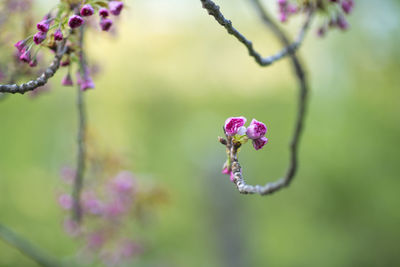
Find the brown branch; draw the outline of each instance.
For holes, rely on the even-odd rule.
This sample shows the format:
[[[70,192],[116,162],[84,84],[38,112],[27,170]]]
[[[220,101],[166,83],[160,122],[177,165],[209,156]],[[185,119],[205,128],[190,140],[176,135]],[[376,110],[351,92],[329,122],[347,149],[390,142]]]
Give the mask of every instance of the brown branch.
[[[46,70],[37,78],[27,82],[19,85],[15,84],[8,84],[0,85],[0,93],[9,93],[13,94],[17,93],[22,94],[35,89],[46,84],[51,77],[56,73],[59,68],[61,60],[67,49],[66,44],[67,38],[65,38],[58,44],[56,53],[52,62]]]
[[[217,22],[225,28],[229,34],[233,35],[237,40],[245,45],[248,51],[250,56],[254,58],[257,63],[261,66],[268,66],[277,61],[283,58],[289,54],[295,52],[300,46],[308,29],[313,16],[313,12],[310,8],[306,20],[300,30],[295,41],[291,44],[289,43],[285,45],[285,48],[270,56],[266,57],[262,57],[260,53],[255,50],[251,41],[246,38],[246,37],[233,27],[232,22],[224,17],[220,10],[220,7],[210,0],[201,0],[203,7],[207,10],[209,15],[213,16]]]
[[[264,195],[271,194],[285,187],[289,186],[296,174],[298,166],[298,148],[303,127],[307,103],[308,87],[304,70],[299,60],[294,51],[289,51],[289,55],[299,84],[298,109],[293,136],[289,148],[290,155],[289,164],[285,176],[274,182],[271,182],[264,185],[248,185],[244,180],[241,167],[237,155],[237,149],[233,143],[233,138],[229,136],[226,137],[226,145],[227,151],[231,160],[231,164],[230,168],[233,174],[235,183],[240,193],[247,194],[257,194]],[[270,28],[284,46],[289,48],[290,42],[287,36],[272,19],[271,19],[259,0],[251,0],[265,25]]]
[[[40,265],[40,266],[49,267],[61,266],[61,263],[57,261],[42,251],[40,250],[27,240],[10,229],[0,223],[0,237],[5,242],[19,250],[21,253],[30,258]]]
[[[72,195],[73,197],[73,217],[75,221],[80,222],[82,218],[82,211],[80,201],[80,196],[83,185],[84,174],[85,170],[86,146],[85,148],[86,126],[86,116],[84,96],[84,92],[80,88],[78,83],[77,96],[78,122],[78,129],[77,142],[78,146],[77,163],[76,175],[75,177]],[[86,71],[86,63],[83,49],[84,27],[85,26],[81,26],[80,31],[79,37],[80,55],[79,54],[80,62],[80,72],[82,73]],[[83,77],[81,74],[81,80]]]

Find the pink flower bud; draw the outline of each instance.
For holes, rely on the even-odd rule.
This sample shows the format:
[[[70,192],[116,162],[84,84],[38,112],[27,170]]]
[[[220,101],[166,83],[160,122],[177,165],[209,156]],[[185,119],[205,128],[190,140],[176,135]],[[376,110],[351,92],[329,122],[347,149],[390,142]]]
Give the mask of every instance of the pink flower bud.
[[[25,40],[21,40],[19,41],[15,44],[14,45],[17,49],[19,52],[23,52],[21,51],[24,50],[26,46],[26,42]]]
[[[36,45],[38,45],[43,42],[46,38],[47,34],[48,33],[40,31],[38,32],[34,35],[33,40]]]
[[[117,174],[117,175],[112,181],[113,189],[116,191],[120,193],[124,193],[131,192],[133,188],[134,182],[134,178],[132,173],[128,171],[122,171]]]
[[[287,0],[278,0],[278,4],[281,6],[283,6],[287,5]]]
[[[63,40],[63,35],[61,30],[59,29],[57,29],[54,34],[54,40],[59,41]]]
[[[264,136],[266,134],[267,130],[267,128],[265,124],[256,120],[257,119],[253,119],[250,125],[247,129],[247,133],[246,131],[247,136],[251,139],[257,139]]]
[[[88,76],[82,81],[81,81],[80,85],[80,89],[83,91],[88,90],[86,89],[91,89],[95,87],[94,83],[90,76]]]
[[[29,62],[29,66],[32,67],[36,67],[37,65],[37,59],[36,58],[34,59]]]
[[[77,15],[74,15],[69,18],[68,25],[72,28],[76,28],[81,26],[84,22],[83,18]]]
[[[264,147],[264,145],[268,143],[268,139],[266,137],[262,137],[258,139],[254,139],[252,143],[253,143],[253,147],[257,150],[258,150]]]
[[[84,194],[82,196],[82,203],[84,210],[92,214],[97,215],[101,214],[103,211],[103,205],[93,192],[84,192]]]
[[[108,17],[109,15],[109,11],[105,8],[100,8],[99,13],[100,16],[104,18]]]
[[[342,30],[347,30],[349,26],[348,22],[347,21],[344,17],[345,16],[339,15],[337,18],[337,26]]]
[[[19,58],[20,60],[24,62],[29,63],[31,58],[30,52],[31,51],[27,50],[23,52]]]
[[[48,32],[50,23],[50,20],[43,20],[36,24],[38,30],[41,32],[46,33]]]
[[[80,11],[81,16],[90,16],[94,14],[94,10],[92,6],[90,4],[87,4],[83,5],[83,6]]]
[[[352,0],[343,0],[341,3],[342,10],[347,14],[350,14],[352,10],[354,5],[354,1]]]
[[[68,210],[72,208],[73,204],[73,200],[71,196],[72,195],[66,194],[61,194],[63,195],[59,196],[58,201],[60,205],[63,209]]]
[[[242,117],[232,117],[228,118],[225,122],[224,128],[227,135],[231,136],[236,135],[240,127],[244,126],[244,125],[246,122],[247,121],[245,117],[241,116]]]
[[[224,169],[223,167],[222,174],[230,174],[230,170],[229,172],[228,168],[225,167]]]
[[[106,18],[102,18],[100,21],[100,26],[103,31],[109,31],[109,30],[111,27],[113,23],[112,20]]]
[[[279,18],[281,22],[286,22],[287,20],[287,14],[283,12],[281,14],[280,12],[280,17]]]
[[[62,80],[61,84],[64,86],[72,86],[73,84],[73,83],[70,73],[67,73]]]
[[[109,9],[112,14],[116,16],[118,16],[123,8],[123,2],[119,1],[110,1],[109,4]]]

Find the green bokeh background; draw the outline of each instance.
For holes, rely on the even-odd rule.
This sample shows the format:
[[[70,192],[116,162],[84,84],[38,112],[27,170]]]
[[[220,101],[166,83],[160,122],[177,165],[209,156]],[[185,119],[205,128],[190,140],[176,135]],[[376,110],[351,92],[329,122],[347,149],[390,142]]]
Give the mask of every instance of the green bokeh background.
[[[264,150],[254,151],[248,144],[240,155],[247,181],[254,184],[272,181],[284,174],[288,159],[288,144],[295,119],[297,84],[291,72],[290,61],[286,59],[267,68],[261,68],[249,58],[244,47],[225,32],[201,7],[199,1],[131,1],[119,24],[118,35],[90,34],[89,59],[101,63],[102,72],[95,78],[96,89],[86,93],[90,126],[103,146],[120,153],[138,176],[161,184],[168,191],[169,201],[155,210],[151,222],[139,231],[138,236],[147,240],[148,251],[128,266],[383,266],[400,266],[400,154],[400,86],[400,6],[398,1],[356,1],[357,7],[350,19],[351,29],[347,33],[331,32],[322,40],[310,32],[299,54],[307,68],[311,89],[305,131],[302,137],[299,172],[290,188],[266,197],[240,195],[226,176],[219,173],[225,158],[224,148],[215,141],[226,117],[242,115],[249,119],[256,118],[268,124],[270,142]],[[62,228],[63,213],[56,204],[56,190],[60,187],[59,168],[66,164],[73,164],[75,159],[76,111],[75,107],[76,89],[58,86],[63,74],[58,73],[52,83],[52,91],[34,99],[17,95],[9,97],[0,102],[0,221],[56,257],[63,258],[74,254],[79,244],[66,235]],[[226,15],[249,37],[263,54],[270,54],[279,48],[279,43],[261,24],[246,1],[226,1],[219,1]],[[14,249],[0,241],[0,266],[38,266]],[[300,20],[294,20],[285,28],[292,34],[296,33]]]

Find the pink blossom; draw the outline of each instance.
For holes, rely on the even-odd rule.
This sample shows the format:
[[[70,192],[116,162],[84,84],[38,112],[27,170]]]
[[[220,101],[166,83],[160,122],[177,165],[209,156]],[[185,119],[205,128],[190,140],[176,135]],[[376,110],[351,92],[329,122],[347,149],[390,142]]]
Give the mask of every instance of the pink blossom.
[[[242,117],[232,117],[228,118],[225,122],[224,128],[227,135],[231,136],[236,135],[240,127],[244,126],[244,125],[246,122],[247,121],[245,117],[241,116]]]
[[[33,40],[36,45],[38,45],[43,42],[46,38],[47,33],[45,32],[40,31],[38,32],[34,35]]]
[[[105,8],[100,8],[99,13],[100,16],[104,18],[108,17],[109,15],[109,11]]]
[[[86,89],[91,89],[95,87],[94,83],[92,79],[89,75],[86,75],[83,80],[77,80],[79,81],[78,84],[80,85],[80,89],[83,91],[88,90]]]
[[[37,28],[40,32],[47,33],[49,29],[49,27],[51,20],[46,19],[44,20],[43,20],[38,23],[37,24]]]
[[[257,139],[265,135],[267,131],[267,128],[265,124],[256,120],[257,119],[253,119],[251,122],[250,126],[247,129],[247,133],[246,131],[247,136],[251,139]]]
[[[337,21],[337,26],[342,30],[347,30],[349,26],[349,25],[347,21],[344,16],[340,15],[337,18],[336,23]]]
[[[21,40],[19,41],[15,44],[14,45],[17,49],[20,53],[21,52],[26,48],[26,42],[25,40]]]
[[[354,6],[354,1],[352,0],[343,0],[341,3],[342,10],[347,14],[350,14]]]
[[[54,34],[54,40],[59,41],[61,41],[63,39],[63,35],[61,30],[59,29],[57,29]]]
[[[100,26],[103,31],[109,31],[109,30],[111,27],[113,23],[113,21],[111,19],[103,18],[100,21]]]
[[[223,167],[222,174],[230,174],[230,170],[229,172],[228,168],[225,167],[224,169]]]
[[[120,193],[124,193],[131,192],[133,188],[134,182],[134,178],[132,173],[128,171],[120,171],[112,181],[113,189],[118,192]]]
[[[268,143],[268,138],[264,137],[260,137],[262,138],[254,139],[252,143],[253,143],[253,147],[257,150],[258,150],[264,147],[264,145]]]
[[[84,192],[82,196],[82,203],[84,210],[92,214],[97,215],[101,214],[103,210],[103,206],[101,202],[96,196],[93,192]]]
[[[72,86],[73,84],[73,83],[70,73],[67,73],[62,80],[62,82],[61,82],[63,86]]]
[[[38,62],[37,61],[36,57],[35,59],[33,59],[29,62],[29,66],[32,67],[36,67]]]
[[[118,16],[123,8],[123,2],[119,1],[110,1],[109,4],[109,9],[112,14],[116,16]]]
[[[63,209],[68,210],[72,208],[73,204],[73,200],[71,196],[72,195],[67,194],[63,194],[59,196],[58,201],[60,205]]]
[[[69,18],[68,23],[68,25],[72,28],[76,28],[81,26],[84,22],[83,18],[77,15],[73,15]]]
[[[94,10],[92,6],[90,4],[87,4],[83,5],[83,6],[80,11],[81,16],[90,16],[94,14]]]
[[[24,62],[29,63],[31,59],[31,55],[29,50],[24,50],[26,51],[22,50],[24,51],[19,58],[20,60]]]

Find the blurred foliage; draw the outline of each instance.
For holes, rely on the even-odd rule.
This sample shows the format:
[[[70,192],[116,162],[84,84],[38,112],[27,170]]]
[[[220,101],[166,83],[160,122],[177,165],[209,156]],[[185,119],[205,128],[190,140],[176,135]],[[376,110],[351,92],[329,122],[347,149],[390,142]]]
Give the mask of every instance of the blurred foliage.
[[[399,245],[400,235],[399,189],[400,102],[400,85],[399,20],[399,5],[397,1],[371,1],[359,1],[351,20],[352,29],[347,33],[331,32],[326,39],[320,40],[311,32],[300,53],[307,67],[312,90],[306,126],[301,145],[300,170],[291,187],[274,195],[265,197],[240,195],[226,176],[219,173],[226,153],[215,137],[222,134],[222,124],[228,116],[243,115],[250,119],[255,117],[268,125],[270,142],[264,150],[244,149],[241,156],[245,176],[250,183],[265,183],[282,175],[287,163],[287,147],[295,114],[297,89],[288,59],[264,70],[260,68],[248,57],[244,48],[212,21],[199,6],[191,7],[191,16],[176,16],[174,8],[151,12],[153,1],[135,4],[122,22],[119,37],[92,36],[89,57],[102,63],[102,73],[96,78],[96,89],[86,93],[90,126],[105,145],[124,154],[132,170],[143,179],[151,179],[168,188],[169,200],[139,233],[148,240],[146,253],[135,261],[135,266],[392,266],[400,265]],[[73,164],[75,159],[76,112],[75,107],[76,89],[54,86],[52,91],[33,100],[25,96],[11,96],[0,103],[1,124],[0,141],[0,220],[55,256],[68,259],[79,245],[62,232],[62,211],[57,206],[55,189],[60,184],[58,171],[65,162]],[[254,40],[255,45],[267,54],[280,47],[273,37],[263,29],[250,8],[242,10],[246,3],[221,1],[233,21]],[[17,251],[0,242],[0,266],[37,266]],[[288,27],[295,30],[297,24],[294,20]],[[54,84],[60,81],[62,75],[57,75]]]

